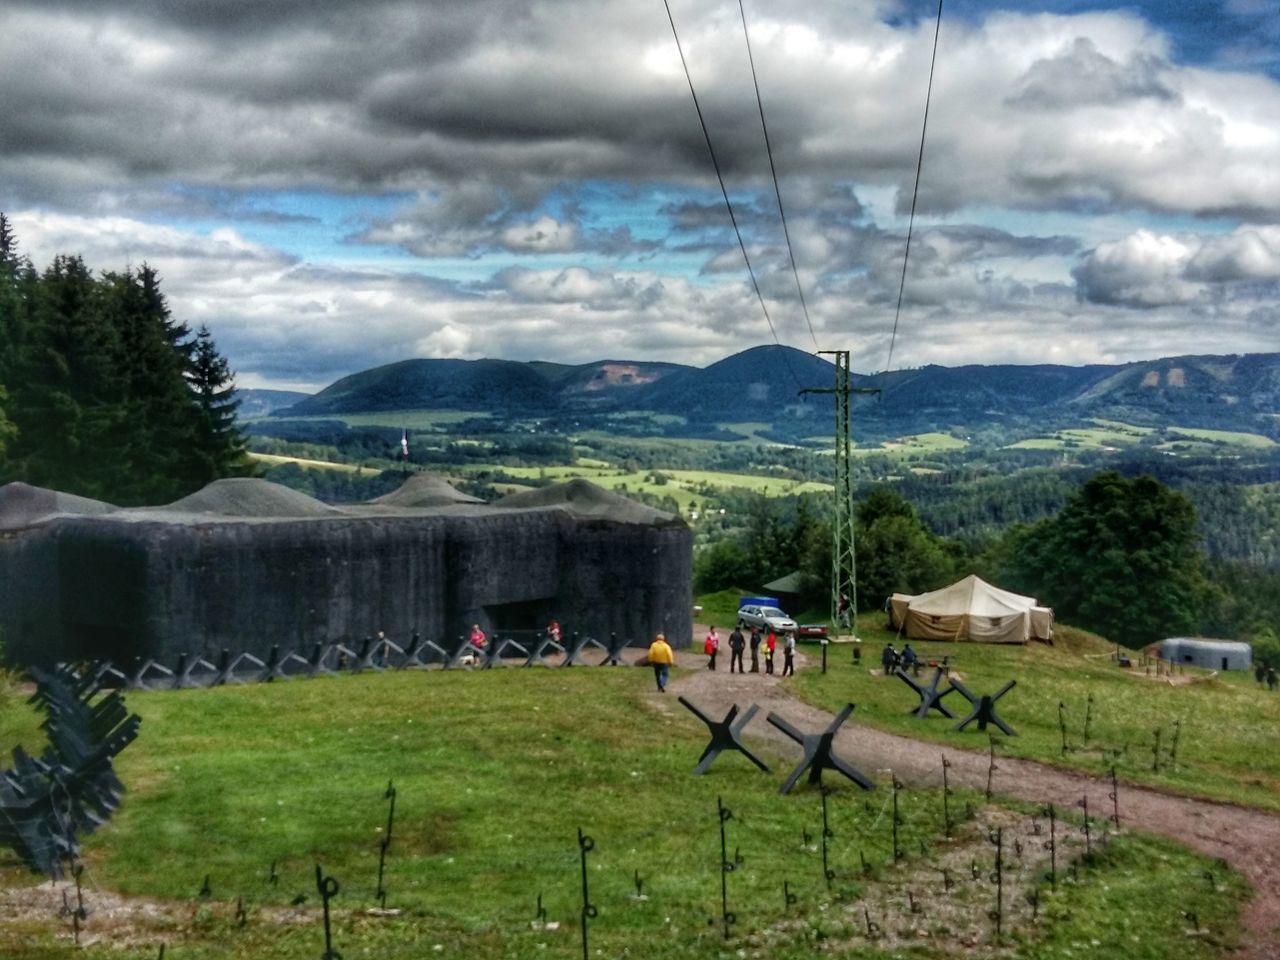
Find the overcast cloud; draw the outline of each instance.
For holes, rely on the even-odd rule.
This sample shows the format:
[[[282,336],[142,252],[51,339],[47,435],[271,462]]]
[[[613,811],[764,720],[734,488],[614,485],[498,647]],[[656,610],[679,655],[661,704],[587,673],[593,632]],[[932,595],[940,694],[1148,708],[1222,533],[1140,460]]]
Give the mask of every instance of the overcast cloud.
[[[323,385],[348,372],[412,356],[583,361],[608,357],[705,363],[772,338],[728,220],[662,4],[617,0],[436,0],[432,4],[342,0],[62,0],[10,0],[0,36],[0,81],[13,108],[0,112],[0,204],[37,267],[57,253],[79,253],[97,270],[147,262],[158,268],[175,312],[190,325],[207,323],[245,385]],[[1167,3],[1003,2],[974,3],[944,14],[895,363],[1114,362],[1169,354],[1270,351],[1280,345],[1280,56],[1274,4],[1225,0],[1209,23]],[[699,99],[778,338],[803,349],[852,349],[858,370],[884,367],[898,298],[934,27],[934,3],[821,0],[745,5],[792,245],[813,331],[801,312],[765,151],[737,5],[730,0],[670,0]]]

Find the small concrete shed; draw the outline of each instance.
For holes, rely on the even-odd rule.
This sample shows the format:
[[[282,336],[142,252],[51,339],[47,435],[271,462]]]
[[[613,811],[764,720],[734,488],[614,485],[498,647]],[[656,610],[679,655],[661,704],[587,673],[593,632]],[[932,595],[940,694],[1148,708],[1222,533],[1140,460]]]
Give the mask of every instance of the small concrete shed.
[[[1250,643],[1217,639],[1176,637],[1162,640],[1158,646],[1157,655],[1166,661],[1223,671],[1232,670],[1249,671],[1252,667],[1252,653]]]

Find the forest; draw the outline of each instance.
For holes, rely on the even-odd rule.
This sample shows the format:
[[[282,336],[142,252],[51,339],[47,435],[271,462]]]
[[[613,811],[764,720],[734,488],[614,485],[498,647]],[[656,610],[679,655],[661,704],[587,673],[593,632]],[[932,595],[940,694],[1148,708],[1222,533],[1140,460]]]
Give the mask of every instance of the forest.
[[[20,481],[126,506],[171,502],[220,477],[244,475],[255,470],[236,420],[233,374],[207,328],[193,332],[170,313],[156,271],[148,266],[94,274],[79,256],[59,255],[41,272],[22,254],[6,217],[0,213],[0,483]]]

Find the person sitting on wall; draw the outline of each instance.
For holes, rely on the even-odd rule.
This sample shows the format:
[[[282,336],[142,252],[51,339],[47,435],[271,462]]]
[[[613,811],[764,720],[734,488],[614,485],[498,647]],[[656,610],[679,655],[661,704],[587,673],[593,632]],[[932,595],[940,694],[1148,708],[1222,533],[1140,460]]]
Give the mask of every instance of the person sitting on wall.
[[[484,650],[487,645],[487,636],[478,623],[474,623],[472,627],[469,637],[470,644],[480,650]]]
[[[900,655],[900,663],[902,670],[907,671],[912,669],[918,665],[918,657],[908,641],[905,645]]]

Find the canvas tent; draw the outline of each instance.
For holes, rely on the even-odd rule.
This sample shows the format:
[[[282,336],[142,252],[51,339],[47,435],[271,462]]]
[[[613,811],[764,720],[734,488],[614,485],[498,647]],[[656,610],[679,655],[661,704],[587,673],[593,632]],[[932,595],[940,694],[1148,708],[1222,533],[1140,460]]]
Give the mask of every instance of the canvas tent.
[[[1035,599],[1010,592],[990,585],[973,574],[955,583],[935,591],[914,596],[895,594],[890,598],[891,625],[907,638],[935,640],[966,640],[997,643],[1021,643],[1033,638],[1048,640],[1051,636],[1053,613],[1050,608],[1039,606]]]

